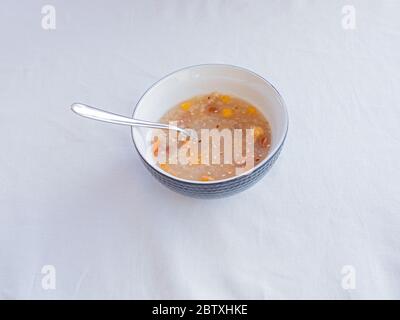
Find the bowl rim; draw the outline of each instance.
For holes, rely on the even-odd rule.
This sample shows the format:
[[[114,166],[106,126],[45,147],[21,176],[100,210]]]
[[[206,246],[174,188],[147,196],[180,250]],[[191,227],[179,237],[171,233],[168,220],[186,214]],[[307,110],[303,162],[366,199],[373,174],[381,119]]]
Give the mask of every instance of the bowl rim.
[[[205,63],[203,64],[199,64],[187,66],[176,70],[167,74],[152,84],[141,96],[133,109],[132,118],[134,118],[136,112],[143,98],[154,88],[162,83],[166,79],[175,74],[189,69],[193,69],[199,67],[210,67],[223,66],[241,70],[249,73],[260,79],[270,86],[276,94],[284,112],[285,118],[284,127],[285,125],[284,133],[281,137],[276,146],[268,155],[264,160],[259,163],[250,170],[244,172],[239,175],[220,180],[204,181],[189,180],[177,177],[166,172],[149,162],[142,154],[136,144],[134,136],[134,127],[131,128],[131,136],[133,144],[137,152],[142,159],[144,161],[152,168],[163,175],[187,184],[202,185],[208,185],[224,183],[235,180],[250,174],[272,159],[281,148],[287,136],[289,124],[289,118],[286,104],[283,98],[277,89],[266,79],[250,69],[234,65],[221,63]]]

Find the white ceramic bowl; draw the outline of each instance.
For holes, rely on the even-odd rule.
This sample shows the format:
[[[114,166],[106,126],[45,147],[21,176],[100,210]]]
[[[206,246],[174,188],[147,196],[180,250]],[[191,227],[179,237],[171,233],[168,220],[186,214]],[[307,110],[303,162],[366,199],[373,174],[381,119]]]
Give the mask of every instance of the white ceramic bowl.
[[[137,104],[134,110],[133,117],[137,119],[143,119],[151,121],[158,121],[167,111],[180,102],[189,99],[194,96],[205,94],[216,91],[233,95],[241,98],[256,106],[270,122],[272,134],[272,141],[269,155],[250,172],[223,180],[202,182],[182,179],[169,174],[158,167],[148,148],[149,142],[146,138],[149,129],[132,127],[132,136],[134,144],[147,169],[162,183],[175,191],[191,196],[205,198],[212,198],[226,196],[243,190],[258,181],[268,170],[276,160],[281,150],[288,131],[288,114],[283,99],[275,88],[266,80],[260,76],[246,69],[236,66],[220,64],[204,64],[185,68],[172,73],[158,81],[146,91]]]

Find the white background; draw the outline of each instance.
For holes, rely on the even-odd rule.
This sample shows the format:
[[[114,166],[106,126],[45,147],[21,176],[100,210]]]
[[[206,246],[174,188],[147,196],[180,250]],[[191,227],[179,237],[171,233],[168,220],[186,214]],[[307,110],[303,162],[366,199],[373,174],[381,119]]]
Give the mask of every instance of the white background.
[[[1,1],[0,19],[0,299],[27,298],[228,298],[278,299],[289,298],[400,298],[400,151],[400,54],[400,1],[99,1]],[[226,63],[246,67],[269,79],[280,91],[287,103],[290,117],[289,134],[281,157],[266,177],[254,187],[236,196],[219,200],[196,200],[173,193],[162,186],[145,170],[133,148],[129,128],[100,123],[77,117],[69,109],[72,102],[79,101],[129,116],[141,94],[160,77],[185,66],[210,62]],[[56,30],[43,30],[41,8],[47,3],[56,8]],[[56,290],[43,290],[41,269],[45,264],[56,267]],[[356,10],[356,30],[342,28],[342,7],[351,4]],[[356,288],[343,290],[341,272],[344,265],[354,266],[356,273]]]

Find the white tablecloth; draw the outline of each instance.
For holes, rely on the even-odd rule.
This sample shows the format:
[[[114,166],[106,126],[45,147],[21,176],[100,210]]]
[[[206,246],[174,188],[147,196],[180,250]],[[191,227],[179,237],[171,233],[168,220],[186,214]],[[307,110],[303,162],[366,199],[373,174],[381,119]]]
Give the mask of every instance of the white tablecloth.
[[[292,298],[400,298],[400,127],[400,36],[400,1],[171,1],[46,1],[56,9],[56,29],[47,29],[50,17],[43,1],[2,1],[0,15],[0,299],[27,298],[51,299],[58,298],[178,298],[275,299]],[[279,160],[264,179],[246,192],[221,200],[197,200],[178,195],[162,186],[145,170],[133,148],[129,129],[79,118],[70,111],[71,103],[77,101],[129,115],[141,94],[160,77],[184,66],[212,62],[233,64],[249,68],[270,80],[287,101],[290,119],[288,139]]]

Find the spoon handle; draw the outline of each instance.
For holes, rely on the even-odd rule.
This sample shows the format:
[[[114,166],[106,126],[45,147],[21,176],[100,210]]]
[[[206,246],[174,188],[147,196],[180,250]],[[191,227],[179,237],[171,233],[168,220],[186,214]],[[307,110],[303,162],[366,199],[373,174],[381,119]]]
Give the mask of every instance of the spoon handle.
[[[165,129],[174,130],[188,134],[184,129],[174,126],[166,124],[135,119],[130,118],[112,113],[80,103],[75,103],[70,107],[75,113],[84,117],[110,123],[118,124],[151,128]]]

